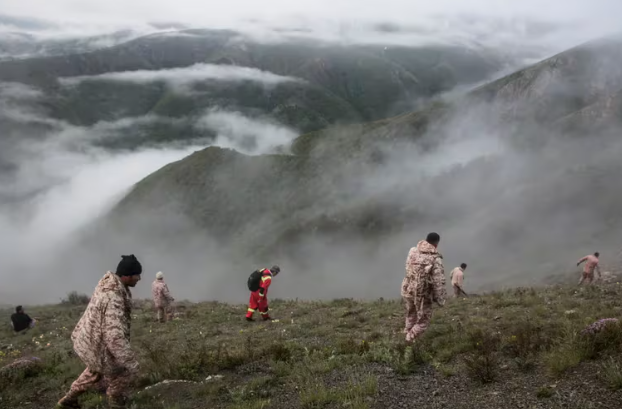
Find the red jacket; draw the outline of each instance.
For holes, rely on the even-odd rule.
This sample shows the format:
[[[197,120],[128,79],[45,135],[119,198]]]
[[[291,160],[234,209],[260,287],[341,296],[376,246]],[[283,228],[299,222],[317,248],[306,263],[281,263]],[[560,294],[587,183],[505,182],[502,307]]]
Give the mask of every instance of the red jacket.
[[[260,297],[267,297],[268,289],[272,281],[272,274],[270,270],[266,268],[262,270],[262,276],[258,293]]]

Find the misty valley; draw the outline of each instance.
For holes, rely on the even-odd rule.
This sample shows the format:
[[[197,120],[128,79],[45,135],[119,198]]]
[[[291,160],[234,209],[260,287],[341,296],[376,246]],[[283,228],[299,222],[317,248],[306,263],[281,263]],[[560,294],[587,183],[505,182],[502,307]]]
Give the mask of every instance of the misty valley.
[[[622,180],[622,37],[589,35],[571,44],[561,25],[527,22],[482,34],[494,24],[483,18],[404,23],[387,23],[342,27],[336,40],[328,27],[255,26],[246,20],[237,27],[148,22],[130,29],[54,34],[75,27],[65,23],[0,14],[0,250],[0,313],[14,323],[0,328],[0,408],[256,408],[400,408],[413,406],[475,408],[617,408],[622,397],[622,286]],[[123,375],[110,369],[123,360]]]

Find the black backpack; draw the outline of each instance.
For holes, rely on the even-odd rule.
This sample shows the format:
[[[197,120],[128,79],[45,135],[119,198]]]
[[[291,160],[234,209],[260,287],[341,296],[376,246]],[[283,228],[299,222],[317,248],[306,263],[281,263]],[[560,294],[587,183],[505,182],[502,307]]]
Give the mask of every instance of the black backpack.
[[[253,272],[249,277],[247,282],[248,288],[251,292],[255,292],[255,291],[259,290],[262,276],[263,276],[263,269],[258,269]]]

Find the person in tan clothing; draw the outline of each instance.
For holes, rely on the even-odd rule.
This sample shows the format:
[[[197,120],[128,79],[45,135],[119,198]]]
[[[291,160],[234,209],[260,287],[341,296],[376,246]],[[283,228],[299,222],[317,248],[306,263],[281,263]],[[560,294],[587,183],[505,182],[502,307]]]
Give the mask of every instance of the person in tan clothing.
[[[125,408],[129,386],[138,374],[139,365],[130,346],[131,296],[130,287],[134,287],[141,279],[142,267],[134,255],[123,256],[115,273],[108,271],[98,283],[88,306],[71,335],[76,355],[85,363],[86,369],[72,384],[69,391],[58,403],[57,408],[80,408],[78,397],[88,390],[100,385],[105,385],[110,409]]]
[[[441,237],[436,233],[429,233],[426,239],[418,242],[417,246],[410,249],[406,262],[406,275],[402,283],[401,293],[406,309],[405,326],[406,342],[410,343],[423,334],[428,327],[432,316],[432,304],[436,303],[442,306],[445,304],[446,296],[444,269],[442,261],[442,255],[436,250]]]
[[[167,322],[168,315],[171,311],[171,307],[174,299],[170,294],[169,289],[167,285],[164,281],[164,277],[162,272],[158,272],[156,275],[156,279],[152,284],[152,295],[154,303],[157,313],[157,320],[160,322]]]
[[[454,297],[458,297],[462,294],[466,294],[463,289],[464,272],[467,267],[467,263],[462,263],[459,267],[455,267],[450,274],[450,278],[451,280],[454,293]]]
[[[599,279],[602,277],[599,265],[599,252],[595,252],[593,255],[589,255],[582,258],[577,262],[577,266],[584,262],[585,263],[582,276],[579,282],[580,286],[585,280],[589,284],[591,284],[594,278],[594,270],[598,271]]]

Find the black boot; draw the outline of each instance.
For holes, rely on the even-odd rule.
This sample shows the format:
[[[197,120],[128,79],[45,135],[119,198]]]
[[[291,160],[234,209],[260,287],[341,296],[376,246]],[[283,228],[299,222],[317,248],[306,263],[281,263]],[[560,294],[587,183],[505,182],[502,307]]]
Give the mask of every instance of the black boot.
[[[78,395],[73,394],[70,392],[64,397],[59,401],[55,407],[55,409],[81,409],[81,406],[78,401],[77,396]]]

